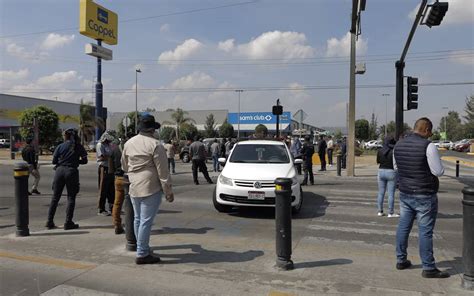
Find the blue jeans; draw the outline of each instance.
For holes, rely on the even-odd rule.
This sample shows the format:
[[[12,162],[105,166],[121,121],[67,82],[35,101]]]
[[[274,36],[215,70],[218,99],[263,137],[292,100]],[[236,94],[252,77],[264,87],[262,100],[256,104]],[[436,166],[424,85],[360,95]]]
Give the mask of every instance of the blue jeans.
[[[396,250],[397,262],[400,263],[407,259],[407,254],[408,238],[415,218],[417,219],[419,234],[419,252],[422,263],[423,270],[432,270],[436,268],[435,261],[433,254],[433,230],[435,225],[438,209],[438,203],[437,194],[429,195],[410,195],[400,192],[400,217],[396,237]]]
[[[220,168],[218,160],[219,156],[220,155],[212,155],[213,162],[213,166],[214,172],[220,171],[219,170]]]
[[[151,229],[153,222],[158,210],[162,200],[162,192],[158,192],[150,196],[144,197],[132,197],[131,200],[133,206],[134,212],[134,229],[137,241],[137,257],[147,257],[150,253],[149,242]]]
[[[379,191],[377,200],[378,212],[383,212],[383,205],[384,201],[385,191],[387,191],[388,198],[388,202],[389,214],[394,214],[394,199],[396,180],[397,176],[395,171],[390,169],[378,169],[378,187]]]

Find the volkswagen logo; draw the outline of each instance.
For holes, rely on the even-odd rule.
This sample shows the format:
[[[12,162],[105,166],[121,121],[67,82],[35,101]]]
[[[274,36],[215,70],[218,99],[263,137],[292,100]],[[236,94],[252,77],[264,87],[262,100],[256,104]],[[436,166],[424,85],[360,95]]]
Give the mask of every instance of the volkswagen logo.
[[[262,188],[262,184],[261,183],[257,181],[257,182],[254,183],[254,187],[258,189]]]

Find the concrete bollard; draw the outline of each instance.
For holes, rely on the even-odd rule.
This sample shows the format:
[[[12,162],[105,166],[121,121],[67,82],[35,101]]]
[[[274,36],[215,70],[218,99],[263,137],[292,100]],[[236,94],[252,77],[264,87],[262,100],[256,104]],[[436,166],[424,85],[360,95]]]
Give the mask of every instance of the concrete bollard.
[[[28,192],[28,185],[29,171],[28,164],[24,162],[17,162],[14,167],[15,191],[16,210],[15,208],[16,215],[16,228],[17,226],[16,235],[18,237],[30,236],[29,229],[29,215]]]
[[[474,188],[467,187],[462,190],[463,194],[463,198],[462,202],[463,206],[463,263],[464,271],[462,287],[469,290],[474,290]]]
[[[341,176],[341,172],[342,160],[342,155],[339,153],[338,152],[336,159],[337,157],[337,176]]]
[[[124,178],[124,192],[125,196],[124,201],[124,206],[123,204],[125,214],[124,221],[125,231],[127,243],[126,244],[126,250],[131,251],[136,251],[137,247],[136,238],[134,231],[134,212],[129,193],[129,188],[130,184],[128,176],[125,173]]]
[[[276,231],[276,252],[277,256],[276,263],[276,268],[283,270],[290,270],[294,268],[293,262],[291,259],[292,248],[291,215],[291,195],[292,191],[291,188],[292,180],[289,178],[277,178],[275,181],[275,209]]]
[[[460,170],[459,164],[459,160],[456,160],[456,177],[459,177],[459,168]]]

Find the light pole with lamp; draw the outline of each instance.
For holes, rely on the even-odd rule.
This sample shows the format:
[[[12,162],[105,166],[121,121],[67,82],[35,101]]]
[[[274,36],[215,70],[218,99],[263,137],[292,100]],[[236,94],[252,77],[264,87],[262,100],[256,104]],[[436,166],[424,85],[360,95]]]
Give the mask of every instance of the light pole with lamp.
[[[448,139],[447,134],[447,120],[449,113],[448,111],[448,113],[444,119],[444,129],[445,135],[444,133],[445,139],[443,140],[447,140]],[[448,107],[442,107],[443,110],[447,110],[450,108]]]
[[[234,91],[238,93],[238,127],[237,142],[240,138],[240,118],[241,114],[240,109],[240,94],[244,91],[241,89],[239,89]]]
[[[391,95],[386,93],[385,93],[381,95],[383,96],[381,97],[385,97],[386,99],[385,110],[386,108],[385,117],[386,117],[385,124],[385,137],[387,137],[387,123],[388,125],[387,112],[388,100],[387,98]]]
[[[138,77],[138,73],[142,73],[141,72],[140,68],[135,70],[136,74],[136,82],[135,86],[136,92],[135,116],[135,136],[138,132],[138,98],[138,82],[137,84]]]

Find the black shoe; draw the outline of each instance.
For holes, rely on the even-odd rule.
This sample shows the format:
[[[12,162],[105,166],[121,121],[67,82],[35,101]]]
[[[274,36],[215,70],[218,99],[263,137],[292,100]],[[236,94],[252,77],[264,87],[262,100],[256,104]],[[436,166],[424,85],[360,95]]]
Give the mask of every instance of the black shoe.
[[[299,185],[303,186],[307,186],[307,183],[302,183]]]
[[[314,182],[311,182],[311,185],[314,185]]]
[[[161,259],[157,256],[151,255],[151,254],[145,257],[137,257],[135,261],[137,265],[148,264],[155,264],[161,262]]]
[[[32,193],[40,195],[42,194],[36,189],[33,189],[35,190],[32,190]]]
[[[79,228],[79,225],[73,222],[68,222],[70,223],[65,223],[64,226],[64,230],[68,230],[77,229]]]
[[[116,226],[115,229],[115,233],[116,235],[123,234],[124,232],[124,228],[121,226]]]
[[[47,222],[45,226],[48,230],[54,229],[57,228],[55,224],[53,223],[55,222]]]
[[[403,270],[408,268],[412,266],[412,264],[410,260],[406,260],[404,261],[396,264],[396,269],[399,270]]]
[[[215,183],[211,180],[206,181],[210,184],[214,184]]]
[[[28,191],[28,195],[32,195],[32,193]]]
[[[108,211],[102,210],[98,210],[98,216],[111,216],[111,215]]]
[[[444,271],[440,271],[440,270],[436,268],[432,270],[423,270],[422,275],[422,277],[427,278],[446,278],[450,277],[450,274],[448,272]]]
[[[199,182],[195,181],[197,182],[194,182],[195,185],[199,185]]]

